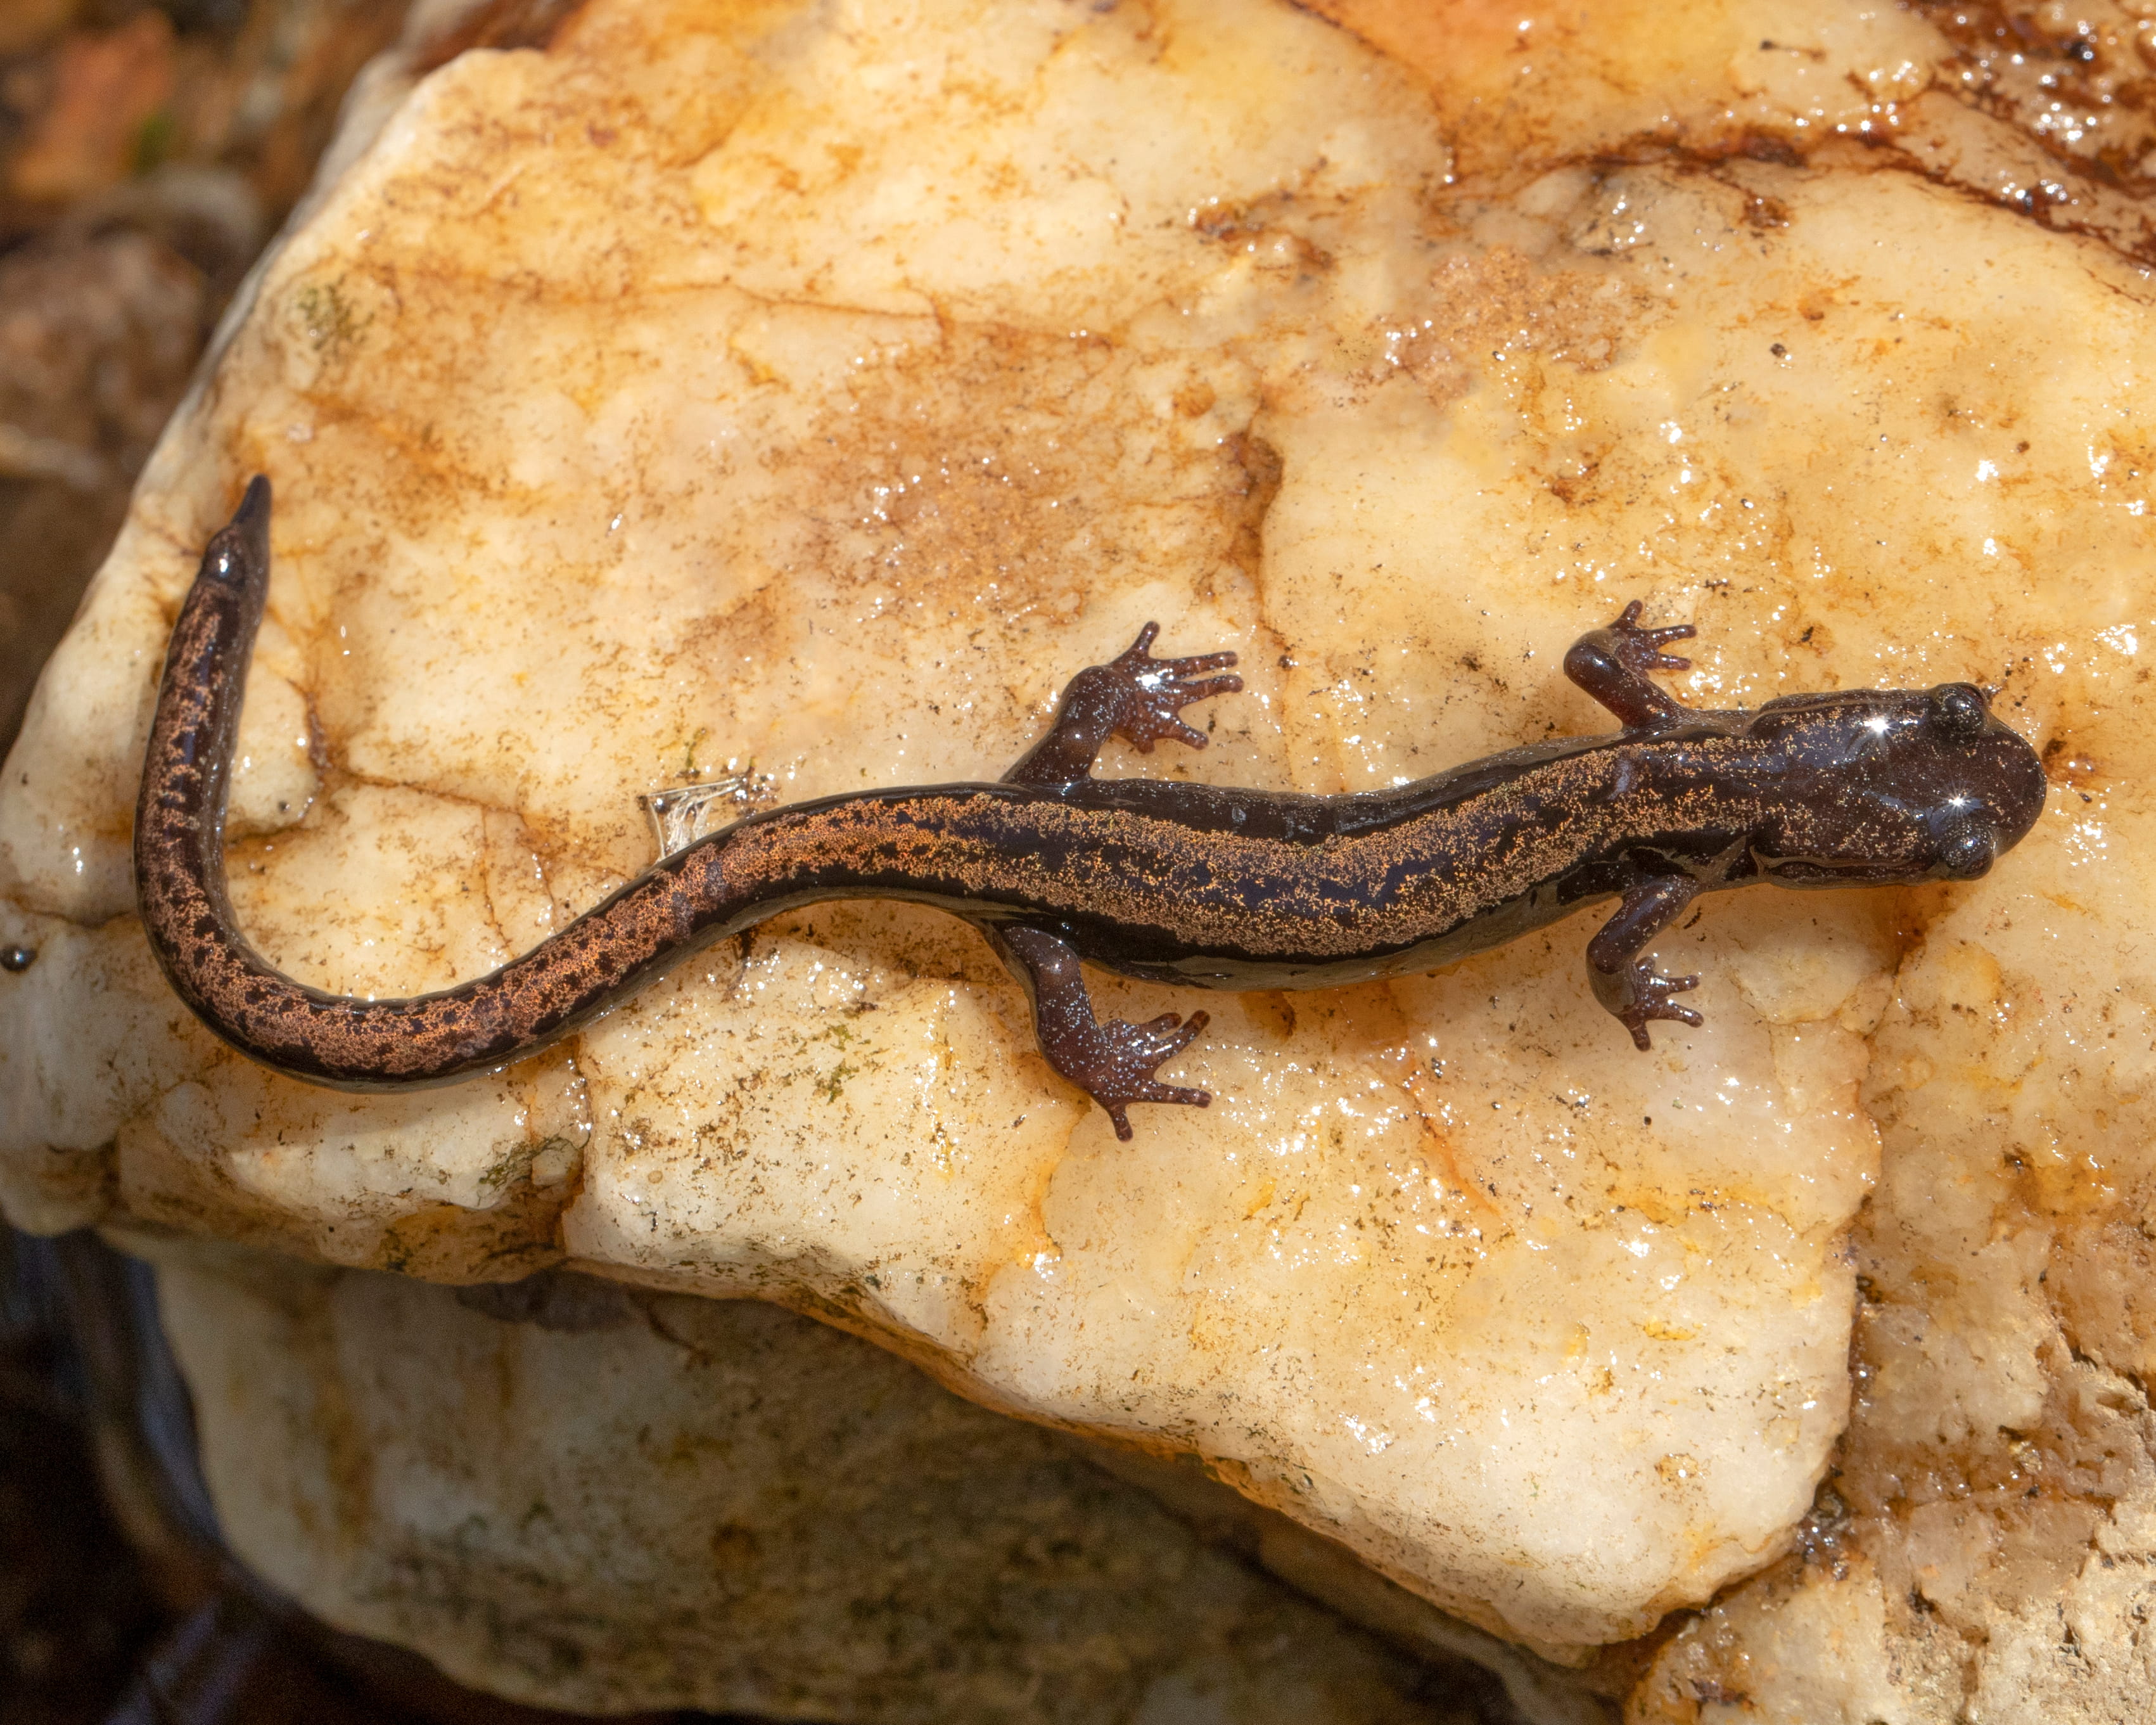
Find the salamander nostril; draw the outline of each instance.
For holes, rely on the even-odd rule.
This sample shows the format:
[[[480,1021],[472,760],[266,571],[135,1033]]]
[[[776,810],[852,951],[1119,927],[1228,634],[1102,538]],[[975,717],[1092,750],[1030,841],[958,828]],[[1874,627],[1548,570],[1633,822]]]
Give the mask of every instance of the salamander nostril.
[[[1973,739],[1985,729],[1989,709],[1981,692],[1969,684],[1952,683],[1938,687],[1929,693],[1928,708],[1930,720],[1944,735],[1958,739]]]

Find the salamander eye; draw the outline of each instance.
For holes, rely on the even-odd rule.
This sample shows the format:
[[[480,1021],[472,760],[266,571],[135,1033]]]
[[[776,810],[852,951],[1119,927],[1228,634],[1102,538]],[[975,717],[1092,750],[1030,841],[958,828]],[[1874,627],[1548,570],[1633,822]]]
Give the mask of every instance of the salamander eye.
[[[1980,878],[1989,871],[1995,857],[1996,836],[1994,828],[1989,821],[1972,819],[1957,822],[1943,833],[1938,843],[1937,867],[1941,875],[1948,879],[1965,880]]]
[[[1956,741],[1972,740],[1985,729],[1989,711],[1982,693],[1966,683],[1948,683],[1931,690],[1928,703],[1929,721],[1944,736]]]

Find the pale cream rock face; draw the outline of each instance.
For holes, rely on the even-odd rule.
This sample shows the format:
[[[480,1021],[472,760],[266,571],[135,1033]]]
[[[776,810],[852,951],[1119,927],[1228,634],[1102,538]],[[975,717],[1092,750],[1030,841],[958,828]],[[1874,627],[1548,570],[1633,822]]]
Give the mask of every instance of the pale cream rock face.
[[[262,950],[309,982],[380,993],[438,986],[527,945],[650,859],[634,794],[751,765],[780,797],[1000,773],[1037,735],[1061,682],[1158,617],[1168,651],[1239,650],[1249,687],[1206,708],[1204,754],[1111,750],[1106,769],[1337,792],[1608,722],[1558,673],[1564,646],[1632,598],[1701,629],[1683,697],[1730,705],[1816,687],[1984,681],[2029,738],[2087,752],[2129,802],[2148,745],[2148,282],[2110,252],[1843,147],[1799,147],[1905,124],[1948,49],[1911,15],[1867,8],[1687,7],[1686,29],[1632,29],[1633,10],[1516,14],[1356,8],[1343,28],[1258,1],[1147,8],[615,8],[594,0],[544,53],[469,54],[424,82],[273,260],[197,409],[176,428],[0,784],[1,934],[63,955],[1,982],[9,1210],[45,1227],[109,1215],[283,1244],[339,1263],[485,1280],[555,1255],[654,1287],[788,1302],[882,1341],[991,1407],[1180,1451],[1466,1619],[1563,1655],[1637,1634],[1786,1552],[1851,1413],[1851,1227],[1868,1195],[1884,1219],[1926,1155],[1990,1181],[1992,1060],[1955,1061],[1947,924],[1989,929],[2060,869],[2092,869],[2116,904],[2031,965],[2133,999],[2112,931],[2148,920],[2140,872],[2090,850],[2067,806],[1984,883],[1943,894],[1728,895],[1662,940],[1666,968],[1702,972],[1702,1030],[1664,1025],[1642,1058],[1588,994],[1584,917],[1436,976],[1316,994],[1229,996],[1170,1076],[1214,1092],[1209,1111],[1142,1108],[1131,1147],[1033,1051],[1021,995],[963,924],[890,905],[820,908],[701,956],[552,1057],[455,1090],[355,1101],[263,1077],[180,1020],[125,919],[128,809],[162,634],[202,543],[254,468],[277,483],[276,578],[250,706],[235,891]],[[1959,1305],[1880,1230],[1859,1236],[1910,1318],[1866,1306],[1865,1424],[1958,1406],[1970,1443],[2061,1393],[2040,1339],[2063,1299],[2125,1354],[2147,1347],[2146,1299],[2092,1274],[2030,1294],[2043,1242],[1988,1235]],[[2122,1181],[2085,1238],[2146,1282],[2145,1203]],[[2056,1060],[2030,1062],[2031,1118],[2081,1119]],[[1137,1018],[1199,1002],[1101,977],[1103,1010]],[[2018,996],[2029,1035],[2077,1037],[2051,993]],[[1891,1383],[1918,1367],[1958,1373],[1949,1400]],[[97,996],[77,1037],[26,1027]],[[1640,136],[1637,167],[1579,165]],[[1910,1161],[1881,1177],[1881,1120]]]
[[[332,1625],[418,1650],[448,1675],[534,1704],[596,1712],[662,1708],[957,1725],[1031,1717],[1078,1725],[1227,1718],[1255,1725],[1467,1725],[1436,1675],[1198,1540],[1149,1497],[1091,1467],[1069,1440],[969,1407],[868,1345],[760,1304],[638,1295],[574,1277],[511,1288],[484,1304],[446,1288],[197,1244],[157,1246],[160,1309],[192,1392],[206,1476],[227,1541],[252,1568]]]

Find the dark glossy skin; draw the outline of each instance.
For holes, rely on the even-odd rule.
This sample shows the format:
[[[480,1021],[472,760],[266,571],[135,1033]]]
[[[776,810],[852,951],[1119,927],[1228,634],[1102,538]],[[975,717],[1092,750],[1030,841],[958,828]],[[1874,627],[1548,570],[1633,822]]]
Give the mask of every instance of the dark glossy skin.
[[[1153,661],[1152,625],[1117,660],[1081,672],[1065,690],[1051,730],[1001,781],[852,793],[755,814],[669,856],[572,924],[493,974],[427,996],[361,1002],[303,987],[270,967],[239,931],[225,891],[222,831],[242,689],[269,579],[269,484],[256,478],[232,523],[213,538],[174,630],[156,712],[137,816],[135,868],[145,929],[172,986],[213,1031],[248,1056],[305,1080],[361,1090],[442,1082],[520,1058],[571,1031],[695,949],[793,908],[834,898],[896,898],[933,904],[981,926],[1030,994],[1041,1048],[1057,1071],[1096,1098],[1126,1140],[1132,1101],[1207,1104],[1208,1093],[1159,1083],[1154,1071],[1202,1031],[1205,1013],[1132,1024],[1094,1017],[1080,961],[1142,978],[1230,990],[1323,987],[1448,965],[1611,897],[1618,909],[1587,947],[1594,991],[1645,1050],[1651,1020],[1702,1021],[1675,997],[1698,980],[1659,976],[1641,954],[1701,892],[1759,882],[1810,888],[1975,878],[2030,829],[2046,796],[2039,760],[1970,685],[1791,697],[1754,711],[1686,709],[1647,677],[1687,663],[1661,651],[1691,628],[1640,629],[1638,603],[1569,650],[1565,672],[1620,719],[1620,731],[1522,748],[1395,789],[1327,797],[1091,775],[1098,749],[1118,734],[1146,752],[1163,738],[1205,744],[1178,715],[1188,704],[1240,688],[1230,654]]]

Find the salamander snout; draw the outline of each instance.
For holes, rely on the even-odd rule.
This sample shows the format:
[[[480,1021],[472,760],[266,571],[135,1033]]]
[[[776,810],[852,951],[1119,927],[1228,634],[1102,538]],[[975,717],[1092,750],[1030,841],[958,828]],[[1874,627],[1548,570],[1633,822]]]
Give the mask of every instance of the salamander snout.
[[[1933,744],[1928,826],[1933,842],[1933,873],[1939,878],[1967,881],[1985,875],[1998,856],[2015,845],[2032,827],[2043,806],[2047,789],[2040,758],[2027,743],[1992,713],[1982,692],[1969,683],[1948,683],[1931,690],[1924,698],[1923,729]]]

